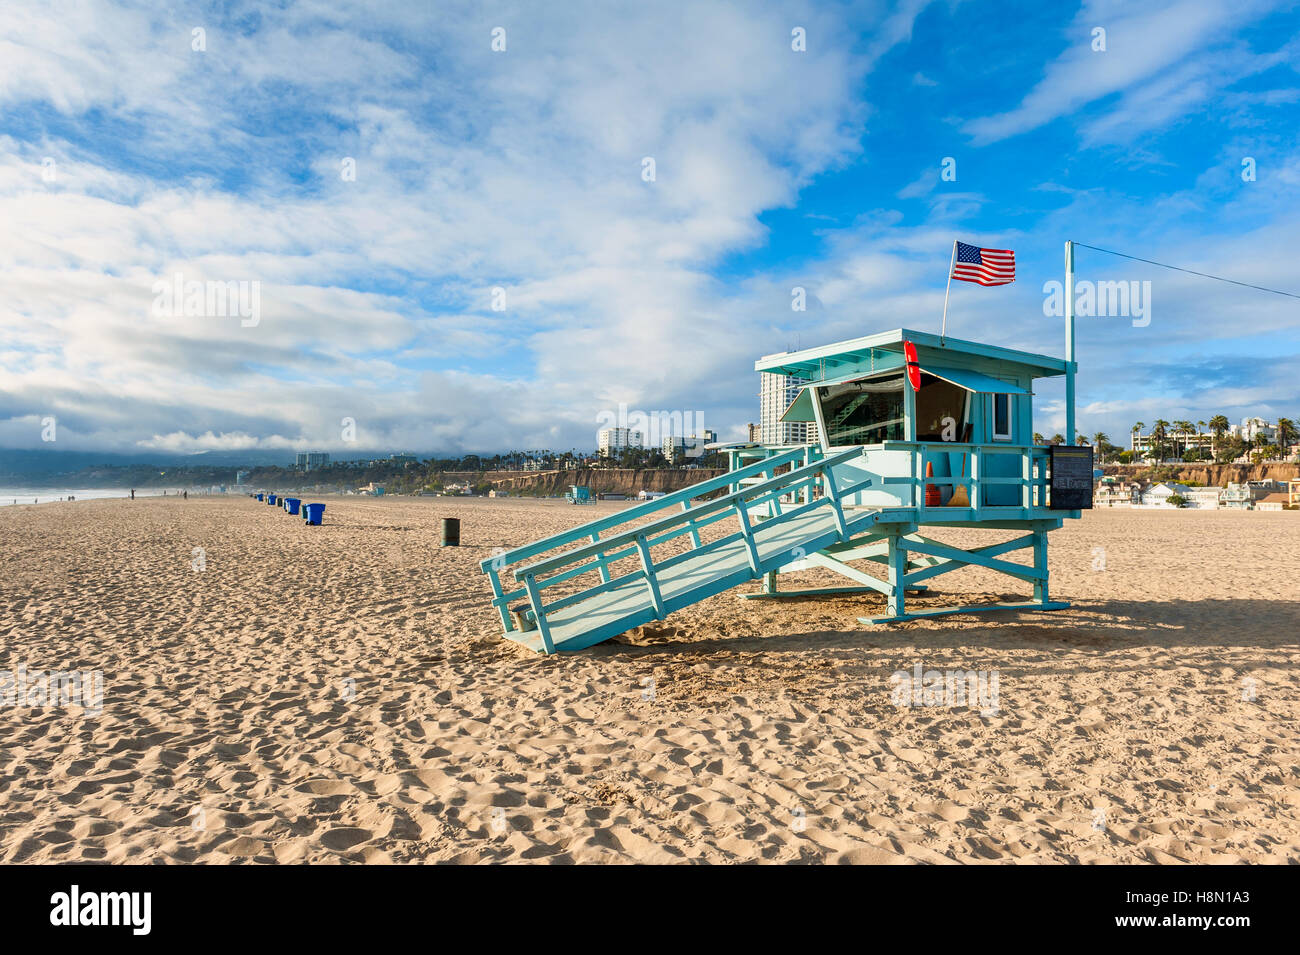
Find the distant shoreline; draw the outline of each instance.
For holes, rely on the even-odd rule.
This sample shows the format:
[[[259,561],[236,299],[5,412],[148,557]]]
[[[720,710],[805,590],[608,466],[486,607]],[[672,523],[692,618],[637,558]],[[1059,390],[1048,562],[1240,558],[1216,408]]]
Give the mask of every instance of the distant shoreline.
[[[130,498],[131,488],[83,488],[79,489],[57,488],[33,488],[11,487],[0,489],[0,506],[8,507],[15,506],[56,503],[69,503],[68,498],[72,497],[77,501],[86,500]],[[160,488],[141,489],[137,488],[135,492],[137,497],[146,497],[179,496],[186,489]]]

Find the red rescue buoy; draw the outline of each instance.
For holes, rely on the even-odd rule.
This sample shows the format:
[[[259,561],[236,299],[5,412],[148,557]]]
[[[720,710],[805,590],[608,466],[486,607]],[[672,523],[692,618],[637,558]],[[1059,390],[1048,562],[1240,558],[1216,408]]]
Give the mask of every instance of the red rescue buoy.
[[[909,341],[903,341],[906,366],[907,378],[913,390],[918,392],[921,383],[919,363],[915,345]]]

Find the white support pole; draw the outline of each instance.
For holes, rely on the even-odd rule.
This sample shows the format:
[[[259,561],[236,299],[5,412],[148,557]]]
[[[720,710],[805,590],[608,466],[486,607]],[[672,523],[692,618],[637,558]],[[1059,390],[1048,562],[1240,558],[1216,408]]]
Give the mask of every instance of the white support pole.
[[[1076,439],[1075,373],[1074,369],[1075,355],[1074,275],[1074,250],[1072,241],[1068,239],[1065,243],[1065,279],[1064,294],[1066,345],[1065,358],[1067,364],[1066,373],[1066,430],[1065,437],[1067,445],[1075,445]]]
[[[946,315],[948,308],[949,296],[951,285],[952,272],[955,265],[955,258],[957,246],[957,240],[954,240],[945,294],[945,299],[942,323],[941,328],[941,346],[946,333]]]

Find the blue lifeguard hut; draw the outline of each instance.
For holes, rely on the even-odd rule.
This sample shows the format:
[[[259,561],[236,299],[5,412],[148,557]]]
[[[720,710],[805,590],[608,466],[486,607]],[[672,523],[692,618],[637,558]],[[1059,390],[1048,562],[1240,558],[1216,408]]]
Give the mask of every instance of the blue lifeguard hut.
[[[590,487],[581,485],[570,485],[570,490],[565,494],[565,499],[569,504],[580,505],[594,504],[597,500],[591,495]]]
[[[885,597],[885,613],[858,619],[873,624],[989,609],[1056,610],[1069,605],[1049,598],[1048,534],[1092,504],[1092,448],[1034,445],[1032,407],[1036,380],[1065,376],[1068,431],[1074,432],[1074,361],[902,328],[848,341],[760,358],[755,371],[785,376],[800,387],[782,420],[805,422],[814,438],[808,445],[717,445],[730,456],[728,473],[483,561],[506,637],[547,653],[586,647],[748,581],[762,581],[753,598],[876,591]],[[1033,596],[1017,603],[909,609],[905,595],[924,591],[928,580],[966,565],[990,569],[1030,585]],[[848,579],[846,587],[807,591],[780,591],[780,574],[823,567]],[[965,549],[929,536],[936,529],[972,526],[1010,532],[1006,541]],[[509,606],[526,599],[530,629],[518,630]],[[1005,555],[1025,548],[1033,554],[1029,564],[1006,560]]]

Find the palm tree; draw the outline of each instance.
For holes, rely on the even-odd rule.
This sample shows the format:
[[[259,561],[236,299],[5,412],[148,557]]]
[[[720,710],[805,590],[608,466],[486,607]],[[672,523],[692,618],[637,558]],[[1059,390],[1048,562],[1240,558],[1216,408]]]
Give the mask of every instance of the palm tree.
[[[1279,417],[1277,425],[1277,445],[1285,452],[1292,444],[1296,443],[1298,435],[1295,424],[1289,419],[1284,417]]]
[[[1167,439],[1170,423],[1163,419],[1157,419],[1152,427],[1151,436],[1151,444],[1158,464],[1165,459],[1167,449]]]
[[[1053,445],[1062,445],[1066,444],[1066,440],[1062,434],[1058,433],[1051,438],[1049,443]]]
[[[1208,426],[1213,436],[1212,447],[1212,453],[1217,461],[1219,448],[1224,434],[1229,430],[1230,424],[1226,416],[1220,414],[1212,417],[1208,422]]]
[[[1182,458],[1186,456],[1188,443],[1187,439],[1191,436],[1194,426],[1192,422],[1185,420],[1181,420],[1174,423],[1183,439],[1181,451],[1179,457]]]
[[[1104,463],[1106,450],[1109,440],[1107,435],[1102,432],[1098,432],[1093,435],[1093,444],[1096,449],[1098,459],[1098,463]]]
[[[1035,445],[1043,445],[1046,443],[1044,438],[1042,434],[1035,431],[1033,435],[1033,440]]]

